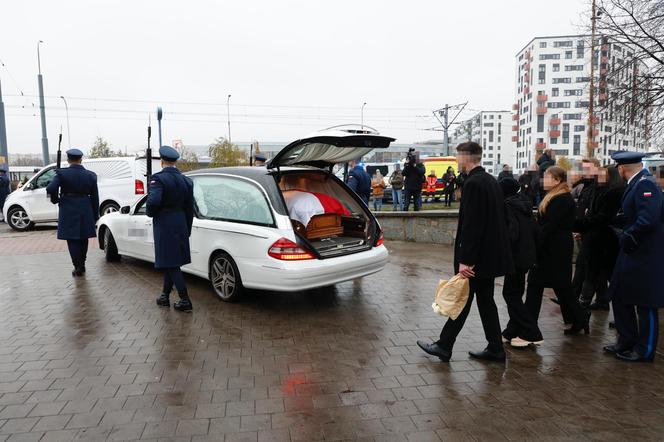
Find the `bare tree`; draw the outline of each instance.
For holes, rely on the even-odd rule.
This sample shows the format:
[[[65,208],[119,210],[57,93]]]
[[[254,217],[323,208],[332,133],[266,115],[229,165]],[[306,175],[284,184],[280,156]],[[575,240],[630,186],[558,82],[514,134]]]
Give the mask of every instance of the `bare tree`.
[[[603,63],[613,63],[605,78],[600,77],[599,92],[599,106],[605,112],[611,112],[623,126],[642,121],[646,139],[659,150],[664,150],[662,142],[664,135],[664,0],[598,0],[597,33],[601,37],[600,55]],[[609,40],[614,46],[621,45],[623,50],[621,55],[611,54],[607,52]],[[620,105],[611,107],[613,102]]]

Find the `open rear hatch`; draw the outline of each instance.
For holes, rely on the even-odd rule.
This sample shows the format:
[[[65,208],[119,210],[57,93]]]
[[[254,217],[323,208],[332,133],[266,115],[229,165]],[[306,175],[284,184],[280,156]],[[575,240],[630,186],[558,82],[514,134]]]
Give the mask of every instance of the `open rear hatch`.
[[[272,169],[284,166],[312,166],[322,168],[326,168],[360,158],[377,148],[386,148],[396,139],[379,135],[376,131],[365,126],[346,125],[332,128],[317,132],[309,136],[295,141],[289,144],[267,163],[267,168]]]
[[[380,231],[378,224],[364,203],[346,186],[329,172],[335,164],[343,163],[360,158],[376,148],[386,148],[396,139],[380,135],[371,128],[357,126],[342,126],[319,132],[288,145],[266,164],[269,169],[278,169],[283,166],[308,166],[316,168],[325,168],[329,171],[325,171],[313,169],[291,170],[278,174],[279,185],[285,200],[293,226],[297,234],[323,258],[338,256],[367,250],[374,246]]]

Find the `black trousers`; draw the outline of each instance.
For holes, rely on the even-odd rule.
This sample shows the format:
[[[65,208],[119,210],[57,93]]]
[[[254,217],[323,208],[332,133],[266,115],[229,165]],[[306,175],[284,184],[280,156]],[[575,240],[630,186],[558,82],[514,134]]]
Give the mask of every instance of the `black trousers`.
[[[410,206],[410,201],[412,197],[415,211],[420,211],[421,207],[422,199],[422,194],[421,190],[419,191],[413,191],[405,189],[404,192],[404,211],[408,211]]]
[[[657,346],[659,331],[658,309],[639,306],[627,305],[615,300],[612,302],[615,322],[618,338],[617,346],[624,348],[631,348],[644,358],[650,358],[654,357]]]
[[[451,352],[457,337],[464,325],[470,311],[473,301],[473,297],[476,296],[478,308],[489,350],[496,352],[502,352],[503,348],[501,336],[501,332],[498,313],[494,298],[494,278],[470,278],[470,294],[466,305],[458,317],[454,320],[448,319],[441,332],[438,344],[443,348]]]
[[[163,285],[163,293],[168,295],[172,290],[174,284],[181,298],[187,298],[187,290],[184,278],[180,268],[178,266],[173,268],[162,268],[164,278]]]
[[[451,204],[453,201],[454,192],[453,190],[451,191],[446,190],[444,193],[444,204],[447,206],[451,206]]]
[[[576,240],[576,243],[579,247],[580,250],[576,258],[574,273],[572,281],[572,287],[573,293],[576,298],[580,298],[583,289],[583,285],[586,278],[586,274],[587,270],[585,254],[582,250],[581,242]]]
[[[72,262],[73,266],[78,269],[85,266],[87,256],[88,246],[88,239],[84,239],[82,240],[67,240],[67,244],[69,252]]]
[[[600,304],[608,304],[610,300],[610,294],[608,290],[608,282],[609,278],[607,269],[600,267],[596,269],[591,269],[592,265],[589,265],[586,277],[583,283],[580,299],[582,303],[589,304],[596,295],[596,302]]]
[[[543,339],[542,335],[537,323],[537,317],[534,317],[524,302],[523,298],[525,290],[527,270],[518,270],[516,273],[505,276],[503,289],[503,295],[508,309],[509,321],[505,329],[502,333],[508,340],[517,337],[533,342],[539,341]]]
[[[579,303],[578,299],[573,292],[572,288],[553,288],[554,292],[559,300],[562,316],[565,324],[581,324],[585,319],[585,314]],[[539,284],[536,280],[529,280],[528,285],[525,304],[532,317],[536,320],[539,318],[544,288],[544,286]]]

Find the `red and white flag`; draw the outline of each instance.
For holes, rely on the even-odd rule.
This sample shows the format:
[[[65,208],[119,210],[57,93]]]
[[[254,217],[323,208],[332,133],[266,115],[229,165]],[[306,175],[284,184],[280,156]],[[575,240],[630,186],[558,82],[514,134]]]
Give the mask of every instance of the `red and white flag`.
[[[311,218],[316,215],[331,213],[342,215],[350,215],[349,210],[337,199],[328,195],[319,193],[296,190],[290,190],[283,193],[286,204],[291,218],[296,220],[307,226]]]

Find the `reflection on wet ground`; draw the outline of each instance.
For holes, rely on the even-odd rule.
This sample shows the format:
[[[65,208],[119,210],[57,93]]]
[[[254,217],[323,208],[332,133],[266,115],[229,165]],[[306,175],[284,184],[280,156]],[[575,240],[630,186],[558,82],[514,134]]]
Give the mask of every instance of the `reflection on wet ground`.
[[[564,337],[558,307],[545,301],[541,323],[546,341],[539,350],[509,350],[506,366],[469,361],[467,351],[484,345],[483,331],[475,308],[457,344],[451,364],[444,364],[422,353],[414,343],[419,338],[436,338],[444,321],[430,310],[436,281],[451,274],[451,248],[410,243],[389,243],[391,262],[383,272],[364,279],[298,294],[250,292],[242,303],[220,303],[203,279],[187,276],[195,310],[190,315],[157,308],[153,303],[161,287],[161,276],[147,263],[125,258],[121,263],[106,263],[99,251],[91,247],[86,279],[72,279],[67,255],[59,249],[52,230],[46,229],[20,237],[32,246],[21,255],[7,256],[18,239],[0,230],[0,248],[5,250],[0,269],[0,300],[4,306],[0,332],[0,440],[130,440],[134,439],[259,441],[274,440],[392,440],[660,439],[664,428],[664,372],[660,361],[649,365],[628,365],[602,354],[601,346],[612,341],[607,312],[594,315],[591,336]],[[496,292],[502,321],[507,318],[498,283]]]

